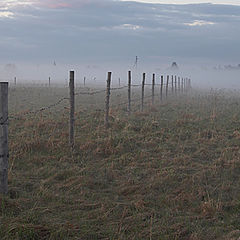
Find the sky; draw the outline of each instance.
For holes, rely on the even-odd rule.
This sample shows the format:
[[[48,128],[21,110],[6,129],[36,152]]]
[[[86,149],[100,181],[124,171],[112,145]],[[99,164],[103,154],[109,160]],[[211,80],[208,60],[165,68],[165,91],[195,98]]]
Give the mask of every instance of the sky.
[[[134,0],[137,2],[152,3],[169,4],[188,4],[205,3],[219,4],[230,5],[240,5],[240,2],[237,0],[204,0],[190,0],[192,1],[186,0]],[[123,1],[127,1],[129,0],[125,0]]]
[[[114,0],[0,0],[0,7],[0,63],[4,65],[9,63],[18,64],[22,63],[41,64],[53,64],[54,60],[58,64],[86,63],[113,62],[134,62],[135,56],[139,56],[139,60],[153,62],[173,61],[182,62],[203,62],[217,64],[240,63],[240,50],[239,46],[240,38],[240,0],[214,0],[210,1],[194,0],[190,1],[178,0],[171,1],[157,0],[126,1]]]

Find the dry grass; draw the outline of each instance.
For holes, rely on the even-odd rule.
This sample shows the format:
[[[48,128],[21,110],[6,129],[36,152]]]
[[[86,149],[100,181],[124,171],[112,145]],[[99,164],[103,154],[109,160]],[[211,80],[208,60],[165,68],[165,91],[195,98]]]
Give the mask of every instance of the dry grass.
[[[111,126],[109,130],[104,129],[104,113],[98,109],[98,104],[93,111],[86,105],[84,97],[78,97],[76,119],[76,143],[74,152],[69,152],[68,141],[68,116],[67,111],[62,104],[53,110],[32,117],[26,116],[10,122],[9,133],[10,154],[9,173],[9,195],[0,199],[0,239],[27,239],[138,239],[184,239],[188,240],[215,239],[239,239],[240,222],[238,213],[240,209],[240,142],[239,134],[240,118],[240,97],[215,94],[210,95],[196,93],[190,96],[182,96],[177,101],[169,98],[169,103],[150,107],[143,113],[137,111],[129,117],[123,107],[111,110]],[[65,90],[41,90],[35,89],[26,96],[34,102],[39,91],[43,92],[44,100],[40,105],[53,100]],[[28,109],[26,102],[25,108],[16,105],[16,98],[21,98],[25,89],[16,89],[14,93],[14,100],[10,98],[10,109]],[[97,103],[105,100],[103,95],[91,100]]]

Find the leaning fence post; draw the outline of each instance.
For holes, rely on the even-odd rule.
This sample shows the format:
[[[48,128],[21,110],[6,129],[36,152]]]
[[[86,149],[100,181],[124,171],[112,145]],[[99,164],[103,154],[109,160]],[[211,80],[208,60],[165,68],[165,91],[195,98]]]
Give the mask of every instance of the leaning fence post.
[[[128,114],[132,113],[131,112],[131,71],[128,71]]]
[[[141,107],[141,111],[143,111],[144,107],[144,93],[145,81],[146,75],[147,74],[143,73],[142,88],[142,92]]]
[[[6,82],[1,82],[0,85],[0,129],[1,127],[0,136],[0,193],[5,194],[7,194],[8,190],[8,160],[9,156],[8,149],[8,83]]]
[[[153,74],[152,83],[152,105],[154,105],[154,99],[155,95],[154,97],[155,93],[155,74]]]
[[[168,96],[168,91],[169,79],[169,75],[167,75],[167,79],[166,88],[166,100]]]
[[[106,106],[105,121],[105,127],[108,128],[109,126],[109,113],[110,93],[111,78],[111,74],[113,73],[109,72],[108,73],[107,83],[106,100]]]
[[[74,71],[70,71],[70,79],[69,83],[70,97],[70,115],[69,136],[69,143],[72,149],[73,149],[74,145],[74,114],[75,110],[74,87]]]
[[[163,96],[163,74],[161,77],[160,91],[160,99],[162,102]]]

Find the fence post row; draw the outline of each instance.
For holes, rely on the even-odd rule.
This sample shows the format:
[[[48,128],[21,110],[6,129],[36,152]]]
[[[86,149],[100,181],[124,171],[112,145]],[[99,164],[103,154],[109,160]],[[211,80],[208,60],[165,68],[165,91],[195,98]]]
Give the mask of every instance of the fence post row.
[[[144,91],[145,83],[146,73],[143,73],[142,88],[142,97],[141,101],[142,99],[141,104],[141,111],[143,111],[144,107]]]
[[[128,71],[128,114],[131,114],[131,71]]]
[[[155,95],[154,97],[155,93],[155,74],[153,74],[152,83],[152,105],[154,105],[154,99]]]
[[[108,73],[107,84],[106,99],[106,108],[105,123],[105,127],[108,128],[109,126],[109,108],[110,96],[110,92],[111,78],[111,74],[113,73],[109,72]]]
[[[8,83],[6,82],[1,82],[0,85],[0,193],[5,194],[7,194],[8,190],[8,160],[9,156],[8,149]]]
[[[74,87],[74,71],[70,71],[70,79],[69,83],[70,97],[70,110],[69,133],[69,143],[71,148],[73,149],[74,145],[74,114],[75,110]]]

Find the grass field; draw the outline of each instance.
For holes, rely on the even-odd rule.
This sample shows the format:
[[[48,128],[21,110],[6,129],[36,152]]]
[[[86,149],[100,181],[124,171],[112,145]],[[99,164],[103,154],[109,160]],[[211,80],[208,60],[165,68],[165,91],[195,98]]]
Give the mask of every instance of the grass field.
[[[76,108],[75,151],[71,152],[68,145],[68,100],[50,109],[34,114],[28,114],[28,111],[52,104],[62,97],[68,97],[68,89],[60,88],[19,88],[10,88],[9,99],[9,114],[17,119],[10,118],[9,129],[9,195],[0,197],[0,239],[4,240],[91,239],[109,239],[113,240],[136,239],[163,240],[172,239],[207,240],[216,239],[237,240],[240,236],[240,99],[239,92],[207,91],[196,91],[161,102],[157,100],[155,105],[151,107],[150,98],[146,100],[144,113],[139,111],[139,102],[134,103],[134,111],[129,117],[124,105],[115,107],[118,103],[126,101],[126,91],[116,91],[111,96],[110,127],[107,131],[104,127],[104,93],[92,96],[84,95],[76,96]],[[134,95],[138,94],[136,89]]]

